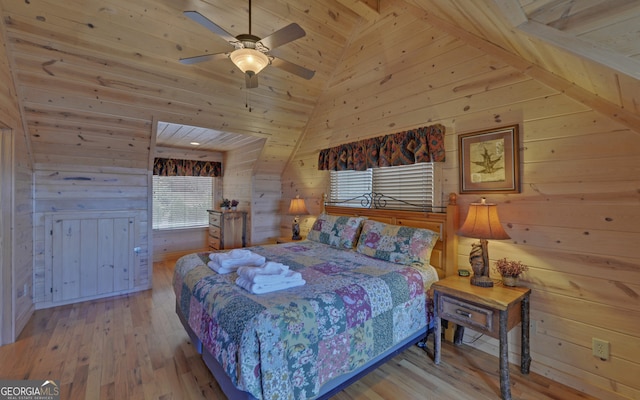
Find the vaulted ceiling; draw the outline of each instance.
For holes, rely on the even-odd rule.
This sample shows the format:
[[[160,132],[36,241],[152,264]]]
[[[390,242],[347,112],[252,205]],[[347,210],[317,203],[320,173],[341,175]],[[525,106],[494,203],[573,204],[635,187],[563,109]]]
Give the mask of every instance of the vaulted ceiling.
[[[262,38],[295,21],[306,31],[306,36],[273,50],[271,54],[316,71],[312,80],[305,80],[271,65],[259,74],[259,88],[245,89],[242,73],[227,59],[188,65],[180,64],[179,58],[228,51],[230,44],[182,14],[186,10],[197,10],[233,35],[248,33],[248,6],[242,2],[227,0],[0,0],[3,16],[3,33],[35,166],[54,163],[147,168],[159,121],[157,142],[164,146],[186,147],[191,140],[207,144],[201,149],[225,151],[258,139],[266,143],[254,170],[280,175],[303,134],[320,98],[331,95],[331,88],[358,77],[358,66],[340,66],[343,53],[350,46],[360,46],[358,35],[386,19],[399,8],[410,8],[418,23],[429,24],[489,54],[640,132],[640,2],[632,0],[325,0],[255,0],[252,9],[252,33]],[[401,43],[386,38],[382,31],[380,43],[368,43],[384,53]],[[411,38],[410,26],[404,34],[388,36]]]

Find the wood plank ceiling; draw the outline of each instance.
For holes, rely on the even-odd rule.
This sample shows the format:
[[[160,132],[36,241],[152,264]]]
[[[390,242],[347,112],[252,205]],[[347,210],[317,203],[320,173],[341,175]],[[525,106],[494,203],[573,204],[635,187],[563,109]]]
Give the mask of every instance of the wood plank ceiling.
[[[306,31],[306,36],[273,50],[272,54],[316,71],[314,79],[305,80],[272,66],[259,73],[260,87],[245,90],[243,76],[228,59],[189,65],[179,64],[178,58],[230,50],[228,43],[181,14],[186,10],[197,10],[234,35],[248,32],[248,4],[227,0],[35,0],[27,1],[1,0],[4,35],[36,167],[47,164],[65,164],[147,168],[154,122],[161,121],[177,125],[161,125],[159,144],[182,147],[189,141],[207,142],[206,149],[224,151],[250,140],[265,140],[265,145],[255,170],[280,175],[304,131],[317,101],[335,81],[351,78],[333,75],[347,45],[357,42],[357,32],[375,25],[377,13],[385,15],[385,1],[365,0],[260,0],[253,3],[252,33],[262,38],[294,21]],[[511,55],[505,59],[555,86],[566,84],[566,93],[603,107],[604,112],[638,129],[640,118],[640,2],[631,0],[449,0],[405,0],[424,13],[424,20],[489,50],[483,43],[492,42],[497,56]],[[171,137],[180,130],[180,143],[173,143]],[[385,40],[383,46],[395,45]]]
[[[158,121],[156,137],[156,147],[160,147],[189,150],[223,152],[233,150],[253,143],[257,141],[262,140],[249,135],[241,135],[212,129]]]

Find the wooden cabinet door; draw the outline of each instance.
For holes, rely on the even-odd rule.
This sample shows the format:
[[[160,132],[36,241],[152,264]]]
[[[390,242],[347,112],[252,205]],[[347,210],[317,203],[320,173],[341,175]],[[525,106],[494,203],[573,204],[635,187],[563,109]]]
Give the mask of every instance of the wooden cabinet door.
[[[68,302],[75,299],[82,299],[126,291],[134,287],[134,269],[135,217],[117,212],[112,213],[101,213],[53,214],[45,216],[45,225],[49,231],[46,245],[46,265],[45,272],[49,272],[50,279],[45,278],[49,283],[53,302]]]

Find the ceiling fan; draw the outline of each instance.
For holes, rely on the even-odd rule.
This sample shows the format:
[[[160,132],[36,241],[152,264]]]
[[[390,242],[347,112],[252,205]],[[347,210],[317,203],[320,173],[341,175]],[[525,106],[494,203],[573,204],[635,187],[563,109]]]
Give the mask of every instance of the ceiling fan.
[[[292,23],[264,38],[261,38],[251,34],[251,0],[249,0],[249,33],[233,36],[197,11],[185,11],[184,15],[221,37],[235,47],[234,51],[212,54],[207,54],[193,57],[181,58],[180,62],[184,64],[190,64],[225,58],[229,58],[245,75],[246,88],[256,88],[258,84],[257,74],[269,64],[306,79],[310,79],[314,76],[315,72],[299,65],[268,54],[270,50],[305,36],[305,32],[297,23]]]

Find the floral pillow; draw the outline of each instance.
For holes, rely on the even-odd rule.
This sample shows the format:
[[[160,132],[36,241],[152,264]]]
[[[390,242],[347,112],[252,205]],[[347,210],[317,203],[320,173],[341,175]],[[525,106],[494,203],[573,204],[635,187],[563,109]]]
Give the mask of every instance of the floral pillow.
[[[415,263],[423,265],[429,265],[432,250],[440,234],[427,229],[414,228],[387,224],[370,220],[364,222],[357,246],[356,251],[371,257],[401,264],[408,265]]]
[[[352,249],[356,245],[362,226],[362,222],[367,218],[361,217],[334,216],[326,214],[321,214],[316,220],[307,236],[308,240],[316,241],[322,243],[335,247]]]

